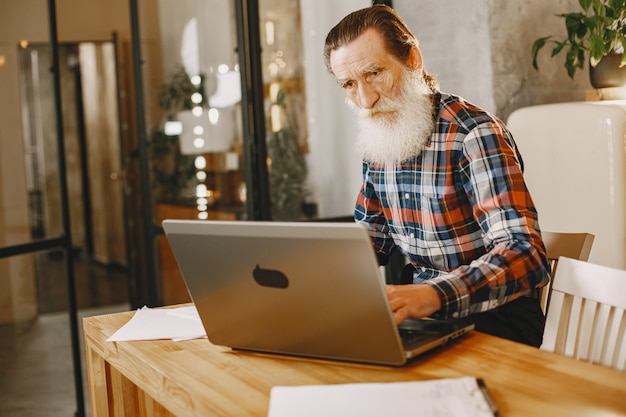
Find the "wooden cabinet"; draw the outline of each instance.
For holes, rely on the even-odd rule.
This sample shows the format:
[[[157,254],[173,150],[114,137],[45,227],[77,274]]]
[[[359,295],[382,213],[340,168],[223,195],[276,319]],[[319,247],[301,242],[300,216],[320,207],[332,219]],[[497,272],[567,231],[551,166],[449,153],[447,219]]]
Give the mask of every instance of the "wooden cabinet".
[[[185,303],[191,301],[176,261],[166,237],[161,235],[159,244],[163,301],[165,305]],[[172,204],[157,204],[157,216],[159,225],[164,219],[179,219],[192,220],[197,219],[198,212],[196,208],[191,206]],[[238,215],[236,211],[225,211],[215,210],[213,211],[208,211],[208,220],[237,220]]]

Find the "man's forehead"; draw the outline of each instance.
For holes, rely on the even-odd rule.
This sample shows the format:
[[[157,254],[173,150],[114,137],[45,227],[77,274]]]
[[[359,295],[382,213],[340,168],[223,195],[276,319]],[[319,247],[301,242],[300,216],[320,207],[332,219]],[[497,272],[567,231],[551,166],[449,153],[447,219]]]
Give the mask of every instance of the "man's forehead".
[[[355,50],[363,48],[367,49],[371,49],[374,47],[383,47],[385,46],[383,37],[380,33],[376,28],[368,28],[355,38],[349,42],[336,49],[332,52],[335,52],[341,50]]]
[[[346,66],[357,67],[375,67],[378,60],[385,57],[386,53],[385,46],[382,38],[375,29],[369,29],[350,42],[332,51],[330,55],[330,61],[331,67],[335,73],[341,68]]]

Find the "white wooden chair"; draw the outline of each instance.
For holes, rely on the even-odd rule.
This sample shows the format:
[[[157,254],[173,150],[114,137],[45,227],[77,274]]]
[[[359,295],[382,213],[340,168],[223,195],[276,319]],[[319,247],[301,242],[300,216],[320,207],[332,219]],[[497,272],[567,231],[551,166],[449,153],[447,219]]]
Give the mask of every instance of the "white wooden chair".
[[[570,233],[560,232],[542,231],[542,237],[547,253],[547,257],[550,263],[553,282],[555,275],[559,257],[565,257],[584,261],[588,260],[591,249],[595,236],[589,233]],[[550,301],[552,283],[542,288],[540,301],[544,313],[547,313]]]
[[[551,304],[547,314],[542,349],[598,364],[626,372],[626,270],[622,270],[562,257],[558,261],[558,269],[552,290]]]

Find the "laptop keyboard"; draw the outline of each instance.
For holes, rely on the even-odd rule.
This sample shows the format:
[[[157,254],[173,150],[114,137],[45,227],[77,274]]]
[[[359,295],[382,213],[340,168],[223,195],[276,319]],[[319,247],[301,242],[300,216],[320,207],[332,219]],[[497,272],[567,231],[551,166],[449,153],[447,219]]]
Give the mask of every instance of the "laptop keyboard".
[[[411,347],[419,343],[429,339],[432,339],[436,332],[429,331],[425,330],[414,330],[403,328],[398,328],[399,332],[402,342],[405,347]]]

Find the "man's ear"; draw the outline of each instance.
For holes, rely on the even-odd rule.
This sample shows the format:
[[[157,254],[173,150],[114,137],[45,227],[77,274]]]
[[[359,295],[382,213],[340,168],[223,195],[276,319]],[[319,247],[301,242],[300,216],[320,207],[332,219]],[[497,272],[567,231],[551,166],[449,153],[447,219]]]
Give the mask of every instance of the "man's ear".
[[[423,61],[421,52],[418,47],[414,45],[410,50],[409,63],[412,69],[419,70],[423,69]]]

